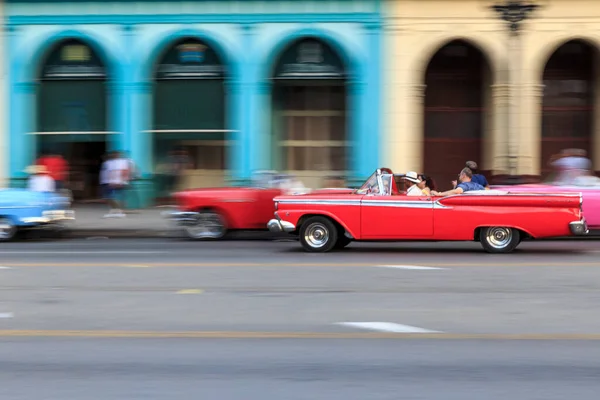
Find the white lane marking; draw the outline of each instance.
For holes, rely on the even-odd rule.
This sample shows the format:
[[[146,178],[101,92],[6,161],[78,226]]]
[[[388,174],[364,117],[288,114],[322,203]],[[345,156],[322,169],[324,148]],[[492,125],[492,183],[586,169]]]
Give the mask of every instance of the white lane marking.
[[[9,312],[5,313],[0,313],[0,318],[13,318],[14,314],[12,312]]]
[[[397,333],[442,333],[439,331],[435,331],[413,326],[393,323],[387,322],[344,322],[337,325],[340,325],[369,330],[388,332]]]
[[[47,254],[102,254],[164,254],[167,252],[157,251],[30,251],[25,249],[21,251],[0,251],[0,254],[19,254],[25,255],[36,254],[40,255]]]
[[[408,270],[441,270],[446,268],[434,267],[423,266],[405,265],[379,265],[376,267],[387,268],[405,269]]]

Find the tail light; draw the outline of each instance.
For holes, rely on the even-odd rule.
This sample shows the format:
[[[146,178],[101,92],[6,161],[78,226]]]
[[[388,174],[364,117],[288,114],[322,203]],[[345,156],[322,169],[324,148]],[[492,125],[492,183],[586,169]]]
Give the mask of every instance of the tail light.
[[[274,203],[274,208],[276,212],[278,209],[278,203],[276,200]]]

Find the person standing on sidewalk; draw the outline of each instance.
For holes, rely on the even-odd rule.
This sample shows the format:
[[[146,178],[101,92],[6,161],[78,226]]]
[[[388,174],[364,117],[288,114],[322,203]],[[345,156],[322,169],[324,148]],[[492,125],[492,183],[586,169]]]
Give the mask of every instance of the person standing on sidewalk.
[[[48,169],[43,165],[35,165],[30,167],[31,175],[28,181],[28,188],[30,191],[51,193],[51,192],[55,192],[55,182],[49,173]]]
[[[126,216],[122,208],[123,196],[124,188],[128,185],[129,179],[129,164],[127,159],[123,158],[120,152],[117,151],[112,153],[111,157],[106,164],[106,170],[108,182],[109,202],[111,209],[108,214],[105,215],[105,218],[110,218],[114,217],[121,218]]]
[[[44,166],[55,183],[56,190],[61,190],[66,189],[66,183],[68,172],[69,167],[67,162],[61,155],[54,152],[46,152],[36,161],[35,165]]]

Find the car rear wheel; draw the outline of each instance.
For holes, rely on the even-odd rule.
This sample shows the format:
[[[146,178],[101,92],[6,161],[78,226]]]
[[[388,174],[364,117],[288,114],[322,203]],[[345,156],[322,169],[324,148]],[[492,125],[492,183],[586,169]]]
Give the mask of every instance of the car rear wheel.
[[[338,240],[338,230],[330,219],[323,217],[311,217],[303,223],[300,229],[300,242],[305,250],[311,252],[327,252],[333,250]]]
[[[0,217],[0,242],[9,241],[13,239],[16,235],[17,231],[17,227],[11,219],[4,217]]]
[[[193,224],[185,227],[185,231],[188,237],[195,240],[210,239],[216,240],[217,239],[221,239],[227,234],[227,230],[224,217],[218,213],[213,211],[201,211],[199,214]]]
[[[481,230],[480,241],[485,251],[489,253],[508,253],[513,251],[517,247],[521,240],[519,231],[513,228],[503,227],[486,227]]]

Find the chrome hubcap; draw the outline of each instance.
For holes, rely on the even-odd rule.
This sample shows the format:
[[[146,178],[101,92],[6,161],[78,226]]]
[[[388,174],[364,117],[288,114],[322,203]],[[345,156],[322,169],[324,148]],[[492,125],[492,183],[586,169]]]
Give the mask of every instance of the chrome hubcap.
[[[499,227],[496,227],[488,229],[486,237],[487,242],[493,247],[499,249],[506,247],[510,243],[512,239],[512,230],[508,228]]]
[[[186,228],[189,235],[195,238],[219,238],[223,236],[225,231],[225,228],[221,218],[218,214],[214,213],[201,213],[198,217],[195,225],[190,227]]]
[[[305,240],[311,247],[315,248],[319,248],[324,246],[328,242],[329,238],[329,233],[327,228],[323,224],[319,223],[313,223],[306,229],[305,234]]]
[[[9,239],[13,236],[14,232],[14,226],[10,220],[1,217],[0,222],[0,239]]]

